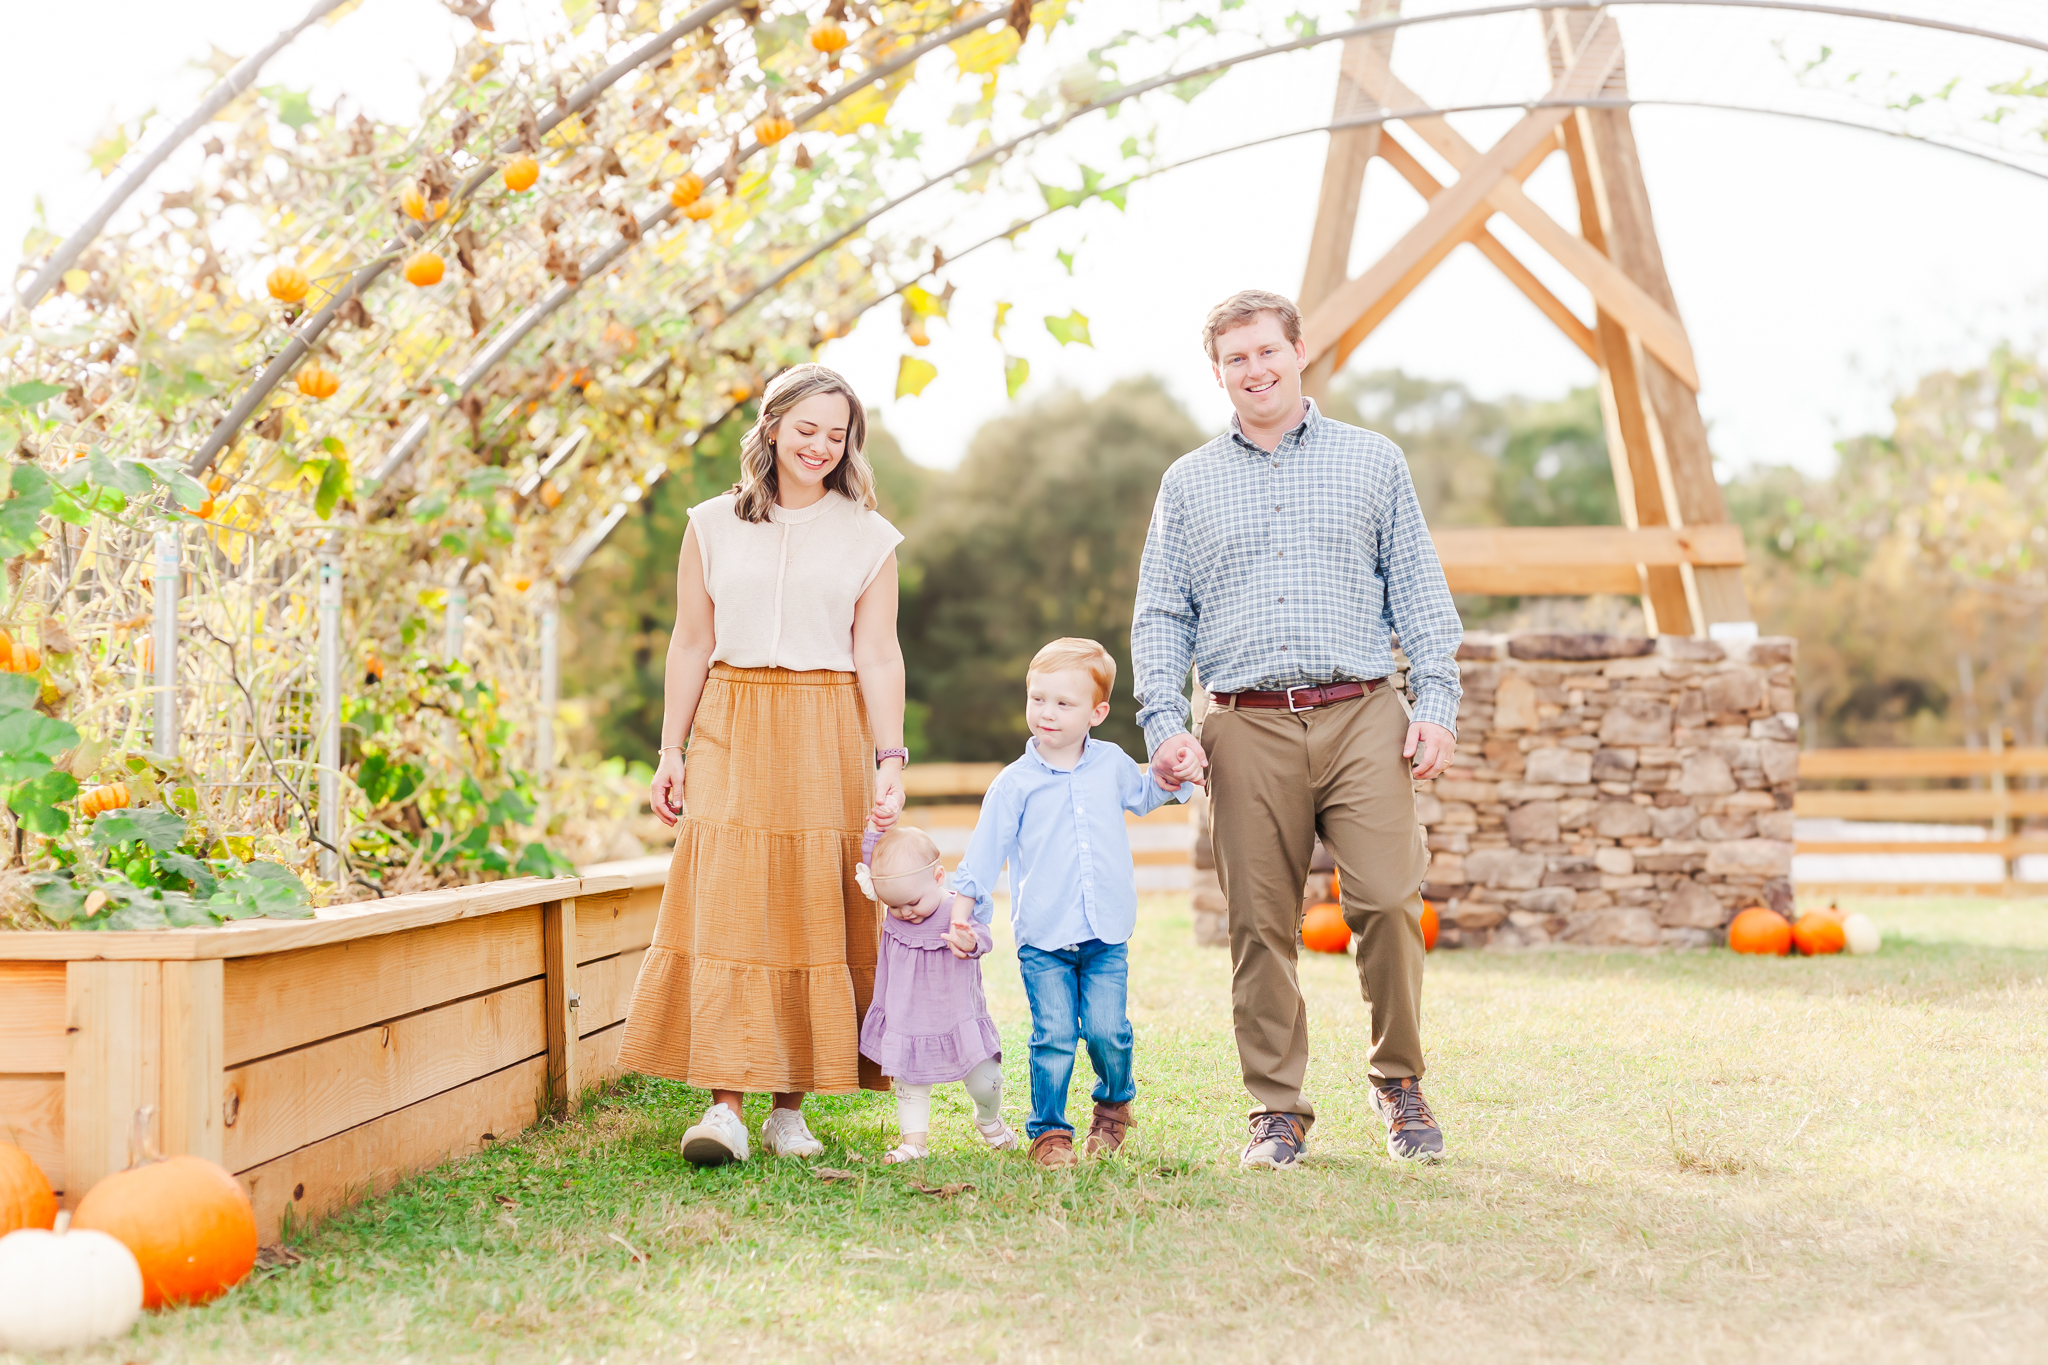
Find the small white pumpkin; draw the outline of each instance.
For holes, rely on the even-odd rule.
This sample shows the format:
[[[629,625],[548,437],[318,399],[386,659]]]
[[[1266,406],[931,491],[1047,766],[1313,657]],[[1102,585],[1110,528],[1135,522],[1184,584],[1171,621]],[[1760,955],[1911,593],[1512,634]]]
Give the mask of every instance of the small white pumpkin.
[[[1882,940],[1881,932],[1867,916],[1861,913],[1853,913],[1843,918],[1843,928],[1846,948],[1850,954],[1859,955],[1871,954],[1879,951]]]
[[[134,1325],[142,1311],[143,1285],[140,1267],[129,1249],[110,1235],[90,1230],[69,1231],[70,1212],[58,1213],[53,1231],[19,1229],[0,1239],[0,1349],[18,1352],[41,1352],[81,1346],[124,1334]]]

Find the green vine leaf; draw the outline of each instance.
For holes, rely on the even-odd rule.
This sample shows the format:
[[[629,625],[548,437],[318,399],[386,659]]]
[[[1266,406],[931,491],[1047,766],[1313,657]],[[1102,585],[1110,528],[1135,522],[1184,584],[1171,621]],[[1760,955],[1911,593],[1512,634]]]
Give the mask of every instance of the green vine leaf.
[[[1077,310],[1063,318],[1047,315],[1044,320],[1047,331],[1062,345],[1077,344],[1093,347],[1089,332],[1089,319]]]

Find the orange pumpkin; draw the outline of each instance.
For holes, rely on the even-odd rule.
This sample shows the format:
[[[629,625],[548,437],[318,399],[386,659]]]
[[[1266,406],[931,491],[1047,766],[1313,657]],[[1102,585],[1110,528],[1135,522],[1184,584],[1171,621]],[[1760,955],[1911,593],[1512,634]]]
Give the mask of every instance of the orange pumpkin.
[[[302,394],[317,400],[332,396],[338,390],[338,377],[317,364],[308,364],[300,369],[296,377],[297,386]]]
[[[559,505],[563,495],[561,487],[551,479],[543,481],[539,488],[538,493],[540,500],[547,508],[552,509]]]
[[[730,386],[726,393],[729,399],[736,404],[745,402],[752,394],[751,386],[743,382],[737,382]]]
[[[81,816],[93,816],[105,811],[126,808],[130,805],[131,795],[124,782],[116,782],[92,789],[79,798],[79,808]]]
[[[215,513],[215,500],[210,496],[202,500],[199,507],[195,509],[193,515],[200,519],[210,519]]]
[[[443,277],[445,266],[443,259],[435,252],[421,252],[406,262],[403,275],[409,283],[421,287],[431,286],[438,283]]]
[[[512,158],[506,165],[502,174],[507,189],[516,193],[521,193],[531,188],[538,181],[539,167],[533,157],[522,155]]]
[[[25,674],[34,673],[40,669],[42,662],[40,653],[36,648],[17,641],[10,641],[4,658],[0,658],[0,668],[7,672]]]
[[[1432,951],[1437,944],[1440,928],[1440,917],[1435,905],[1425,901],[1420,923],[1425,945],[1425,951]]]
[[[383,662],[374,652],[367,657],[365,664],[365,672],[367,680],[381,682],[385,675],[385,666]]]
[[[765,115],[754,123],[753,130],[759,142],[764,146],[773,145],[790,135],[794,130],[794,123],[785,116],[774,113]]]
[[[226,488],[226,480],[222,475],[215,473],[207,479],[206,487],[209,494],[217,496]]]
[[[53,1227],[57,1211],[57,1202],[47,1179],[34,1159],[17,1146],[0,1142],[0,1235],[24,1228],[49,1229]]]
[[[1739,913],[1728,926],[1727,941],[1730,949],[1739,953],[1762,955],[1786,955],[1790,950],[1793,938],[1791,925],[1781,915],[1763,906],[1754,906]]]
[[[684,209],[685,216],[692,221],[703,221],[711,217],[715,210],[714,205],[706,200],[698,199]]]
[[[1839,953],[1846,947],[1846,935],[1841,918],[1824,911],[1814,911],[1801,916],[1791,929],[1792,943],[1801,954],[1811,956]]]
[[[702,178],[694,173],[687,173],[676,181],[671,190],[670,201],[676,208],[686,208],[698,201],[701,196],[704,185]]]
[[[1301,933],[1302,943],[1311,950],[1324,953],[1339,954],[1348,951],[1351,933],[1343,918],[1341,909],[1336,903],[1324,902],[1312,906],[1303,919]]]
[[[253,1207],[238,1181],[218,1164],[192,1155],[162,1159],[147,1138],[151,1106],[138,1114],[131,1149],[137,1153],[136,1164],[97,1183],[78,1204],[72,1226],[107,1233],[128,1247],[142,1270],[145,1308],[153,1309],[167,1303],[205,1303],[239,1283],[254,1265],[258,1242]]]
[[[268,292],[279,301],[287,303],[297,303],[304,299],[310,289],[310,281],[305,272],[293,266],[281,266],[271,271],[266,282]]]
[[[848,36],[843,26],[829,19],[812,26],[807,35],[808,44],[816,51],[829,54],[843,50],[848,44]]]

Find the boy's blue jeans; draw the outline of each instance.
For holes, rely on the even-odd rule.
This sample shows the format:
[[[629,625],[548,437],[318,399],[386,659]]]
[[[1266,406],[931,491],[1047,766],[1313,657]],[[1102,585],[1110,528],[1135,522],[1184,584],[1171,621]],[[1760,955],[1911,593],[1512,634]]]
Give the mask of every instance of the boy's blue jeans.
[[[1064,1113],[1079,1040],[1084,1040],[1097,1078],[1092,1097],[1099,1105],[1128,1103],[1136,1095],[1133,1074],[1134,1033],[1126,1014],[1127,946],[1090,940],[1067,949],[1050,951],[1019,944],[1018,960],[1034,1023],[1029,1046],[1031,1105],[1026,1137],[1033,1140],[1049,1129],[1073,1130]]]

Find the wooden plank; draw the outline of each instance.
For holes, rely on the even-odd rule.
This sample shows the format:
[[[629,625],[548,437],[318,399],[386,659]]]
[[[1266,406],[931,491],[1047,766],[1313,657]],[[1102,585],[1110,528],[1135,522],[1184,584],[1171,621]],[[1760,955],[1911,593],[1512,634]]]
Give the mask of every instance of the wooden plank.
[[[0,962],[0,1015],[0,1073],[62,1073],[66,1064],[66,969],[64,963],[30,963]]]
[[[581,1006],[577,952],[577,901],[567,899],[541,907],[541,932],[546,970],[543,998],[544,1032],[548,1063],[548,1099],[552,1112],[565,1112],[582,1090],[577,1043],[581,1033],[579,1018]]]
[[[1594,333],[1570,308],[1551,291],[1497,238],[1483,227],[1467,238],[1596,365],[1600,358]],[[1443,185],[1389,132],[1381,139],[1377,154],[1395,169],[1427,200],[1442,192]]]
[[[238,1118],[226,1131],[223,1162],[232,1170],[243,1170],[546,1051],[543,981],[533,980],[228,1070],[226,1087]]]
[[[276,1242],[288,1216],[295,1228],[306,1226],[369,1196],[384,1193],[409,1175],[473,1153],[522,1130],[536,1120],[545,1074],[545,1056],[536,1056],[238,1173],[255,1206],[260,1241]]]
[[[1892,895],[1922,897],[1985,897],[2007,899],[2037,898],[2048,896],[2048,883],[2036,882],[1952,883],[1857,882],[1835,881],[1810,883],[1796,882],[1796,892],[1803,897]]]
[[[1366,170],[1383,137],[1383,126],[1378,123],[1331,132],[1301,291],[1295,303],[1306,315],[1323,302],[1346,280]],[[1331,122],[1338,123],[1374,110],[1378,106],[1359,81],[1368,63],[1389,61],[1396,31],[1344,41]],[[1336,368],[1335,352],[1328,352],[1313,362],[1302,378],[1305,393],[1321,399]],[[1357,11],[1361,22],[1399,11],[1399,0],[1364,0]]]
[[[244,921],[213,928],[135,932],[76,931],[0,934],[0,960],[33,961],[230,959],[332,944],[532,907],[568,895],[598,895],[624,889],[630,884],[624,876],[588,878],[522,879],[451,888],[321,909],[315,919],[299,921]]]
[[[64,1109],[66,1082],[63,1073],[36,1075],[12,1074],[0,1075],[0,1138],[20,1147],[34,1159],[58,1195],[67,1196]],[[71,1207],[75,1200],[67,1199],[65,1207]]]
[[[637,978],[647,951],[644,947],[580,966],[579,973],[580,1007],[578,1011],[577,1026],[582,1036],[589,1036],[625,1019]],[[592,1083],[585,1076],[583,1084]]]
[[[926,763],[909,765],[904,774],[906,797],[910,799],[982,794],[1005,765],[1000,763]]]
[[[164,962],[161,966],[161,1069],[159,1129],[161,1147],[166,1155],[196,1155],[218,1163],[222,1156],[224,1082],[223,961],[216,960]]]
[[[1616,261],[1555,221],[1529,197],[1518,179],[1500,177],[1485,186],[1484,200],[1489,211],[1504,213],[1587,287],[1599,305],[1612,313],[1694,390],[1699,384],[1689,339],[1674,312],[1628,275]],[[1439,116],[1406,120],[1407,124],[1460,173],[1461,186],[1494,152],[1482,153]],[[1390,107],[1426,107],[1426,102],[1384,67],[1368,71],[1365,78],[1379,100]],[[1613,38],[1613,61],[1590,86],[1582,89],[1570,70],[1560,75],[1552,97],[1569,83],[1578,97],[1598,88],[1621,57],[1618,37]],[[1609,17],[1599,32],[1614,35],[1613,21]],[[1595,64],[1582,63],[1589,75]]]
[[[2008,838],[1977,841],[1856,841],[1850,840],[1834,841],[1818,840],[1797,842],[1796,852],[1804,854],[1985,854],[2008,858],[2048,853],[2048,839],[2032,838]]]
[[[483,918],[454,921],[377,937],[227,962],[224,979],[226,1023],[224,1065],[234,1066],[543,974],[539,907],[528,907]]]
[[[2048,792],[1934,791],[1880,792],[1799,791],[1794,798],[1796,814],[1803,817],[1928,822],[1992,819],[1997,817],[2048,815]]]
[[[619,1063],[620,1048],[624,1035],[624,1027],[622,1023],[581,1038],[578,1043],[580,1069],[585,1087],[604,1086],[625,1073]]]
[[[576,958],[579,963],[586,963],[634,948],[643,947],[652,940],[663,888],[656,885],[589,900],[578,897],[576,924],[577,935]]]
[[[1480,594],[1496,596],[1570,596],[1600,594],[1632,596],[1643,591],[1639,575],[1633,567],[1611,566],[1477,566],[1453,568],[1444,567],[1448,589],[1455,594]]]
[[[1743,564],[1746,554],[1741,528],[1731,525],[1680,527],[1661,526],[1632,528],[1615,526],[1442,528],[1431,532],[1438,556],[1445,569],[1489,567],[1533,568],[1541,567],[1594,566],[1631,567],[1638,564]]]
[[[1974,776],[2048,774],[2048,747],[2022,747],[1993,752],[1987,749],[1943,748],[1873,748],[1804,750],[1799,755],[1799,775],[1802,780],[1851,779],[1961,778]]]
[[[130,1165],[129,1140],[137,1111],[160,1103],[161,964],[144,962],[71,962],[67,969],[67,1027],[69,1031],[65,1076],[65,1164],[71,1195],[81,1195],[101,1179]]]

